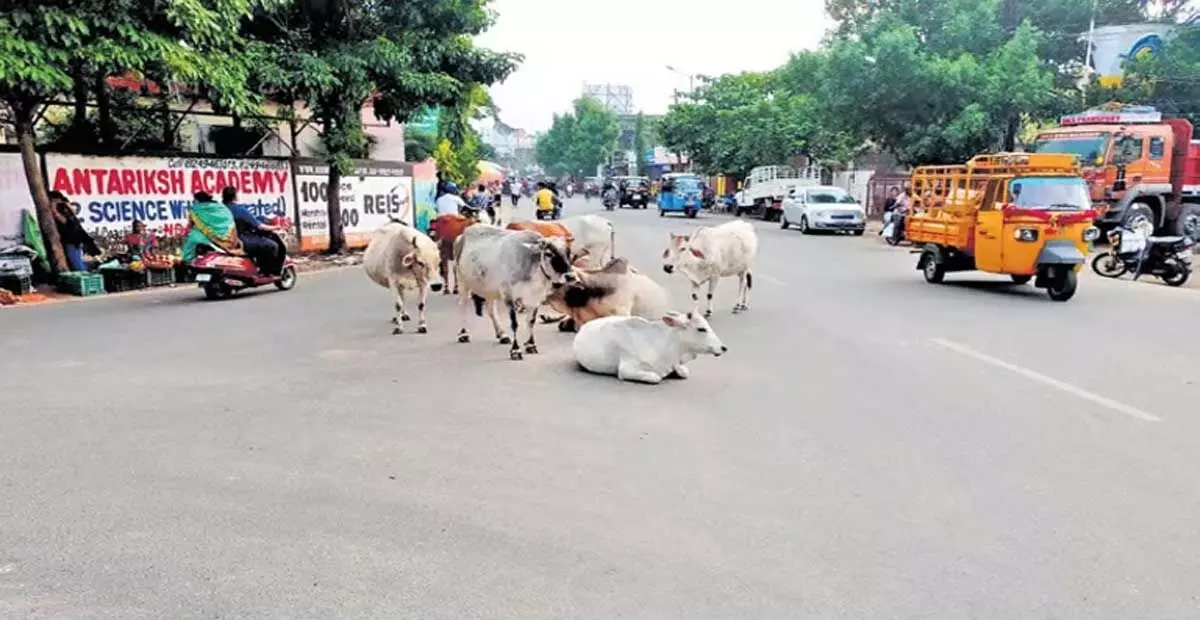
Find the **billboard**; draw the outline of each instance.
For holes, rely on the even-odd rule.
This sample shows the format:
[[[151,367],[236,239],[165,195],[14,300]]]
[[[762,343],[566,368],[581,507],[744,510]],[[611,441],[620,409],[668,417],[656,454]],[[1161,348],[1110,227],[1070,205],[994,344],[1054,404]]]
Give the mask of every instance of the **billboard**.
[[[341,176],[338,195],[347,247],[357,248],[366,247],[372,233],[393,219],[413,226],[415,218],[413,174],[413,165],[408,163],[363,161],[357,162],[353,173]],[[300,247],[302,251],[322,250],[328,248],[329,221],[328,216],[328,164],[321,162],[310,161],[296,163],[296,176],[300,230]]]
[[[74,206],[82,224],[103,250],[108,243],[121,242],[135,219],[144,222],[149,230],[164,238],[177,238],[186,235],[188,211],[196,191],[207,191],[219,200],[222,189],[230,185],[238,190],[240,202],[257,215],[269,219],[282,217],[289,228],[296,218],[290,165],[287,161],[267,159],[173,158],[147,157],[105,157],[50,153],[44,157],[49,190],[63,192]]]
[[[0,248],[24,242],[22,211],[28,210],[32,213],[36,213],[25,173],[19,153],[0,153]]]
[[[1145,23],[1097,27],[1091,34],[1092,55],[1091,62],[1101,84],[1108,86],[1120,85],[1124,65],[1125,60],[1151,57],[1160,53],[1164,41],[1174,29],[1174,24],[1156,23]],[[1088,35],[1084,34],[1083,41],[1087,41]]]

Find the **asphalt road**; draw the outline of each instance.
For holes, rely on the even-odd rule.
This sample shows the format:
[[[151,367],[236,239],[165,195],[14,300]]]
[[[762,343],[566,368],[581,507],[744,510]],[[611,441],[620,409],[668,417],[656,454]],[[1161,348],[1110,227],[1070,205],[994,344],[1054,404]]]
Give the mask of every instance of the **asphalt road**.
[[[761,251],[749,313],[731,316],[735,282],[721,284],[713,325],[731,352],[693,363],[691,380],[646,387],[583,374],[570,362],[569,336],[543,329],[540,354],[515,363],[488,336],[486,319],[471,318],[477,341],[455,344],[460,315],[447,296],[433,298],[429,335],[390,336],[390,297],[355,268],[305,276],[291,293],[265,290],[223,302],[205,302],[195,289],[0,311],[0,618],[212,619],[869,618],[1200,618],[1200,514],[1197,332],[1200,292],[1083,277],[1078,297],[1065,305],[991,275],[951,275],[943,286],[925,284],[909,254],[868,237],[805,236],[760,222]],[[666,283],[684,308],[686,287],[657,266],[668,232],[722,219],[661,219],[652,211],[617,211],[618,252]],[[598,208],[575,200],[567,214]]]

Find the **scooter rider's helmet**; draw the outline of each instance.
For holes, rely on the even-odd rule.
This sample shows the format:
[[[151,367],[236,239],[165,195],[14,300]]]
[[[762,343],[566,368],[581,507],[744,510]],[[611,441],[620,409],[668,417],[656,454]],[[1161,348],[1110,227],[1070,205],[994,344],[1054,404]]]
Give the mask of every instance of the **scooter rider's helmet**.
[[[454,194],[458,194],[458,186],[452,182],[448,182],[444,188],[447,193]]]

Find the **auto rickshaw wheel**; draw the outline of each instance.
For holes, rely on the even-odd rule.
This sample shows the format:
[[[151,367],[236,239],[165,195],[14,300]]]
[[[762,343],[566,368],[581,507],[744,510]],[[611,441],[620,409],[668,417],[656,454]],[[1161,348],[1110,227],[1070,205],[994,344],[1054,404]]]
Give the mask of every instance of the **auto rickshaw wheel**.
[[[937,256],[933,252],[927,251],[922,254],[922,272],[926,281],[933,284],[941,283],[944,279],[945,273],[945,267],[937,260]]]
[[[694,219],[697,215],[697,211],[694,209],[690,209],[685,211],[685,213],[686,217]]]
[[[1047,286],[1047,292],[1051,300],[1059,302],[1065,302],[1072,298],[1076,292],[1077,288],[1077,276],[1073,268],[1063,266],[1056,269],[1060,272],[1050,279]]]
[[[1026,284],[1031,281],[1032,277],[1031,275],[1020,275],[1014,274],[1010,276],[1013,283],[1018,285],[1022,285]]]

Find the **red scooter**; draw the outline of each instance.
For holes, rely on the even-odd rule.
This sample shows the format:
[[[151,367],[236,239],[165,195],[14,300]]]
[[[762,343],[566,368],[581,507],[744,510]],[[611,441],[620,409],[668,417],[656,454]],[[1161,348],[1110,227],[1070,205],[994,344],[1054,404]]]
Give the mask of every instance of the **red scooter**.
[[[203,290],[208,299],[226,299],[241,290],[270,284],[274,284],[279,290],[289,290],[294,287],[297,279],[296,269],[290,257],[285,257],[280,276],[268,276],[261,273],[251,259],[245,256],[233,255],[214,250],[210,250],[192,261],[188,266],[196,275],[196,281]]]

